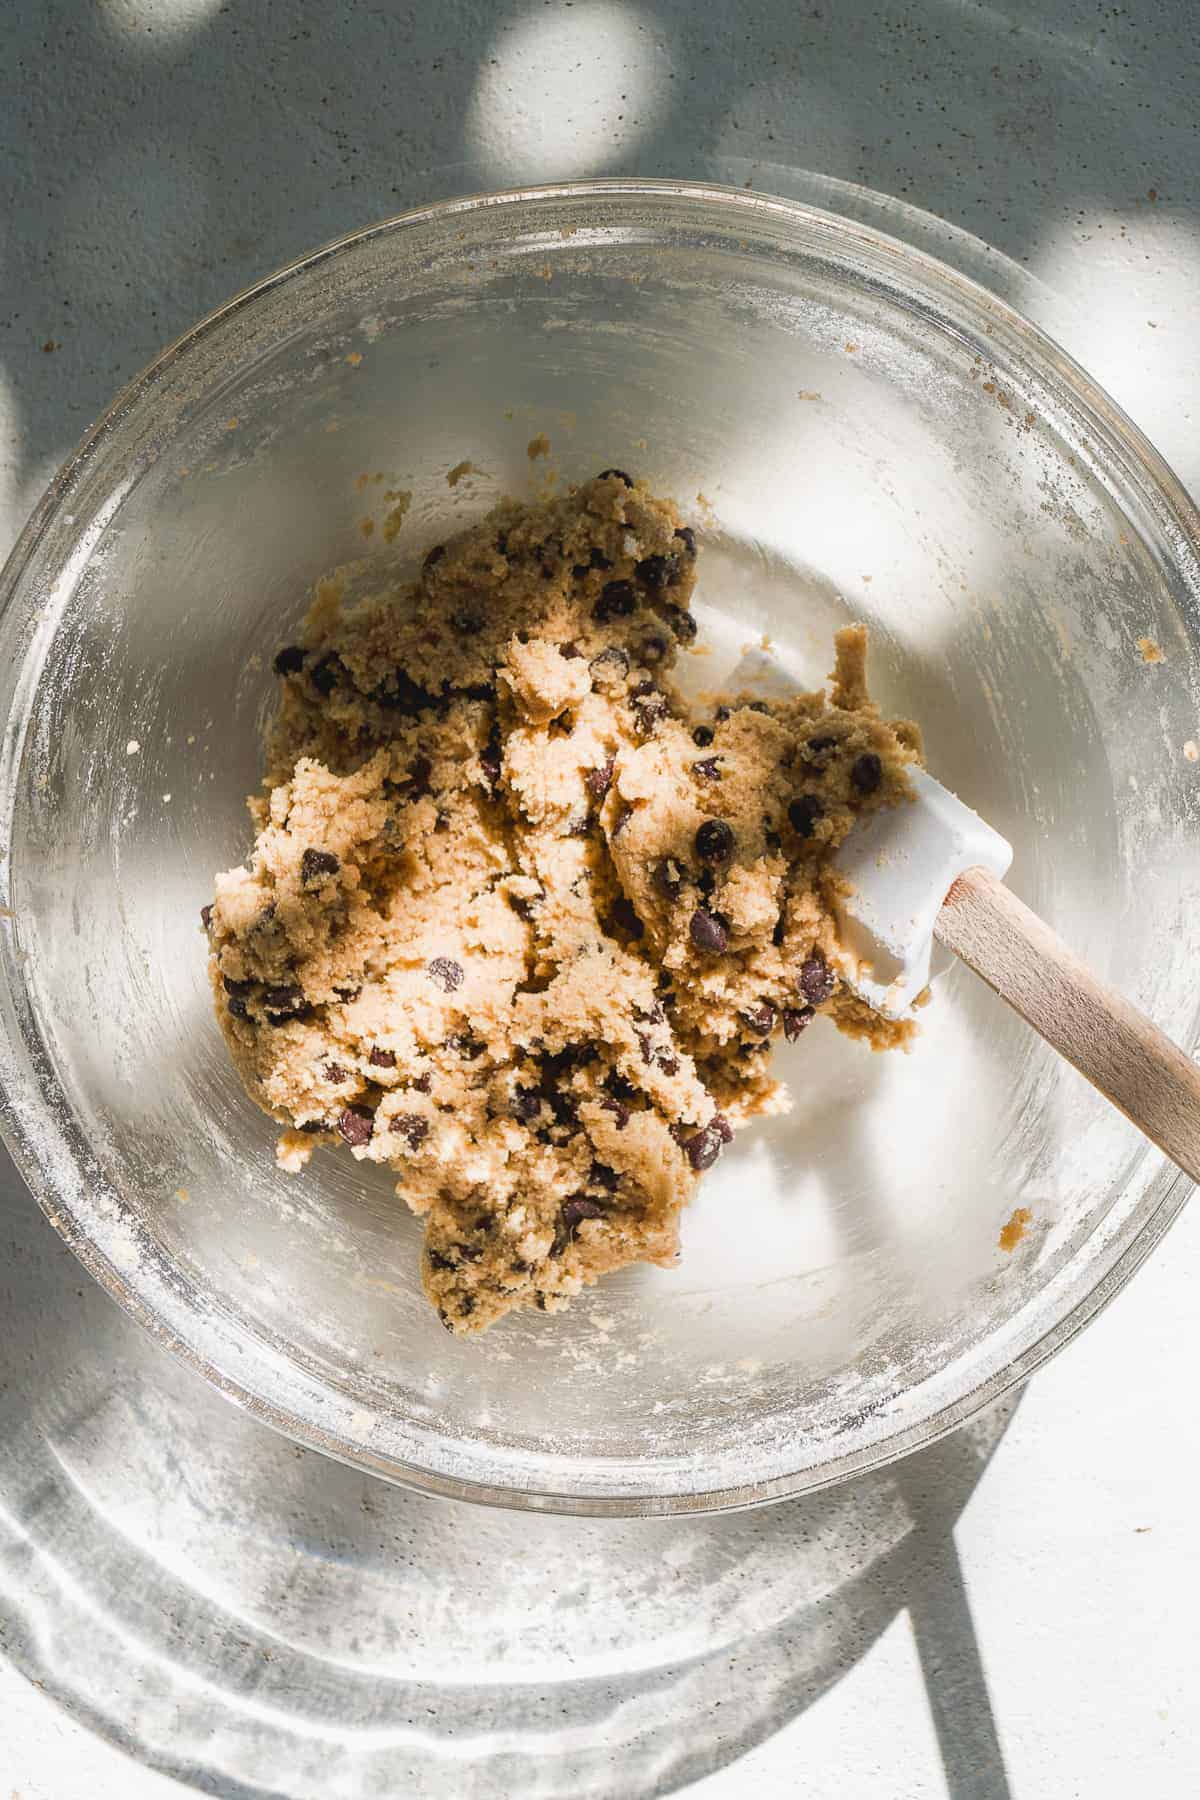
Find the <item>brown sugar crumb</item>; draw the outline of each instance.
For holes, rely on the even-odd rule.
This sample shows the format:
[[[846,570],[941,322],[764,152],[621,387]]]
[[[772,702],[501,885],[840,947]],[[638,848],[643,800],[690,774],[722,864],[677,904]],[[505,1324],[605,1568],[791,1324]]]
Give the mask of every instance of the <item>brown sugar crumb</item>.
[[[1022,1240],[1032,1220],[1032,1212],[1028,1207],[1018,1207],[1001,1230],[998,1241],[998,1248],[1007,1253],[1013,1252]]]
[[[462,479],[471,474],[476,473],[475,466],[470,460],[462,460],[448,471],[445,478],[448,486],[455,487]]]
[[[527,445],[526,453],[529,460],[548,457],[551,451],[551,441],[548,435],[544,433],[539,433],[531,439]]]
[[[1158,664],[1165,661],[1165,654],[1159,645],[1153,638],[1143,636],[1137,640],[1137,647],[1144,663],[1149,664]]]

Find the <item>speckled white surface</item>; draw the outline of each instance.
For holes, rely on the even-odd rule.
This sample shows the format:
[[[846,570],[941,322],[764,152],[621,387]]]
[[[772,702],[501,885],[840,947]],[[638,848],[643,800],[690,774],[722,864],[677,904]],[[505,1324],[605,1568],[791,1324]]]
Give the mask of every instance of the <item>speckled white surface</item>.
[[[0,541],[7,545],[49,472],[117,387],[168,338],[241,285],[316,243],[409,203],[484,184],[588,173],[711,174],[718,156],[770,187],[769,163],[791,164],[897,196],[983,238],[1047,285],[1046,317],[1170,459],[1193,492],[1200,491],[1196,293],[1200,292],[1200,44],[1187,0],[1113,8],[1079,0],[916,0],[908,6],[758,4],[749,19],[672,0],[497,5],[454,0],[436,8],[219,5],[207,0],[62,0],[9,12],[1,26],[5,203],[0,266]],[[904,1607],[824,1684],[789,1687],[752,1748],[724,1739],[715,1700],[676,1728],[701,1756],[665,1755],[658,1775],[612,1793],[831,1798],[1147,1796],[1179,1800],[1200,1790],[1195,1604],[1200,1568],[1191,1516],[1200,1460],[1192,1370],[1199,1357],[1200,1215],[1193,1206],[1114,1307],[1027,1390],[952,1530],[939,1528],[934,1491],[909,1548]],[[0,1661],[0,1793],[32,1800],[148,1800],[185,1790],[102,1742]],[[9,1175],[0,1189],[0,1289],[16,1291],[52,1236]],[[929,1482],[951,1467],[951,1450],[923,1466]],[[780,1604],[757,1563],[764,1613]],[[730,1650],[730,1703],[738,1701],[737,1643]],[[5,1395],[20,1416],[19,1377]]]

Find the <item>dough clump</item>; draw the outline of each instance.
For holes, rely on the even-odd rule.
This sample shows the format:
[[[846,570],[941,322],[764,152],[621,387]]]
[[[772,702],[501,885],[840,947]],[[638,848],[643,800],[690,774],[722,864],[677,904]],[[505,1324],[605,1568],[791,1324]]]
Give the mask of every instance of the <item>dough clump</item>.
[[[385,562],[366,563],[320,584],[301,636],[275,658],[282,691],[262,793],[250,801],[257,836],[248,865],[219,875],[205,918],[217,1018],[250,1096],[284,1127],[277,1154],[285,1168],[301,1169],[321,1144],[394,1168],[403,1200],[425,1220],[423,1285],[450,1330],[478,1331],[517,1306],[559,1311],[584,1285],[629,1262],[676,1260],[681,1211],[738,1126],[787,1102],[770,1070],[772,1039],[799,1037],[818,1011],[879,1049],[903,1042],[913,1029],[870,1012],[840,981],[830,856],[860,814],[910,798],[908,768],[921,757],[916,726],[883,719],[867,694],[864,627],[839,631],[830,690],[768,701],[732,695],[702,716],[691,714],[669,679],[680,648],[693,642],[696,539],[671,503],[613,470],[546,504],[499,506],[482,525],[427,553],[417,581],[388,580]]]

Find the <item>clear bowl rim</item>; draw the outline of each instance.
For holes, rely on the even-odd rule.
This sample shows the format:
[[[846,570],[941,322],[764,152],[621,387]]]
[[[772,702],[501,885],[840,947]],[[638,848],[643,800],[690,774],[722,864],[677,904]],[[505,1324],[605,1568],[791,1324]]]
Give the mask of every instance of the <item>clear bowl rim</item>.
[[[21,1082],[15,1033],[0,1034],[0,1134],[22,1178],[50,1222],[94,1278],[133,1319],[236,1405],[282,1434],[334,1458],[424,1492],[499,1507],[601,1517],[666,1516],[736,1510],[811,1492],[878,1469],[936,1442],[1024,1380],[1068,1343],[1123,1287],[1174,1221],[1193,1188],[1183,1173],[1164,1171],[1136,1207],[1103,1237],[1112,1257],[1086,1291],[1068,1302],[1040,1335],[992,1373],[884,1438],[764,1481],[692,1492],[561,1491],[449,1476],[419,1464],[383,1456],[348,1432],[330,1431],[257,1392],[167,1322],[89,1236],[86,1213],[53,1181],[12,1096]],[[761,217],[765,214],[889,256],[930,282],[991,313],[1073,400],[1116,461],[1193,554],[1200,553],[1200,514],[1178,477],[1126,413],[1052,337],[980,282],[902,238],[811,203],[718,183],[653,178],[607,177],[488,190],[414,207],[331,240],[245,287],[173,340],[119,391],[52,478],[0,570],[0,669],[11,668],[24,620],[15,616],[14,602],[37,546],[98,445],[135,406],[152,399],[154,387],[192,349],[267,294],[376,239],[504,206],[587,200],[675,201]],[[11,988],[23,998],[6,946],[5,959]],[[39,1119],[52,1123],[51,1107],[39,1090]],[[1082,1258],[1078,1252],[1053,1285],[1074,1286],[1062,1280]]]

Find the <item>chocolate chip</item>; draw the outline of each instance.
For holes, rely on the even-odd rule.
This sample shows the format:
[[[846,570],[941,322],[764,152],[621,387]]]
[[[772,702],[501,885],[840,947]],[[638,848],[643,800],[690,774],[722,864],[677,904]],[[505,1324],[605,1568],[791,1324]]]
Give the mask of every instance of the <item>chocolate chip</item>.
[[[337,1119],[337,1130],[346,1143],[355,1147],[365,1146],[371,1139],[374,1125],[374,1114],[366,1108],[352,1106],[343,1110]]]
[[[485,1052],[486,1045],[467,1033],[449,1035],[445,1041],[445,1047],[469,1062],[476,1060]]]
[[[450,1271],[458,1267],[454,1260],[440,1251],[433,1248],[427,1248],[426,1255],[430,1267],[436,1271]],[[443,1316],[443,1322],[446,1322]]]
[[[712,1166],[719,1157],[724,1141],[723,1134],[711,1123],[694,1135],[687,1138],[682,1145],[689,1162],[696,1172],[703,1172]]]
[[[650,1067],[653,1063],[654,1059],[654,1052],[649,1035],[639,1032],[634,1032],[643,1063]]]
[[[634,811],[632,807],[622,805],[615,817],[611,828],[610,837],[614,841],[623,831]]]
[[[566,660],[582,659],[582,652],[574,641],[569,641],[559,647],[560,656]]]
[[[721,758],[715,756],[694,762],[692,766],[693,775],[698,779],[709,781],[719,781],[723,778],[719,765]]]
[[[834,989],[835,979],[824,958],[819,951],[815,951],[802,965],[796,979],[797,989],[811,1006],[816,1007],[827,1001]]]
[[[668,857],[657,864],[652,879],[654,887],[672,901],[677,899],[682,889],[686,875],[686,870],[676,859]]]
[[[301,1133],[313,1135],[323,1132],[327,1129],[325,1121],[318,1119],[302,1122],[297,1128]]]
[[[430,1093],[432,1084],[430,1075],[426,1073],[410,1082],[413,1090],[426,1094]]]
[[[651,691],[633,699],[633,704],[638,726],[643,735],[650,735],[658,723],[669,711],[669,703],[663,693]],[[643,688],[654,689],[652,684],[641,684]]]
[[[786,934],[787,925],[786,912],[781,912],[773,929],[772,936],[772,943],[776,948],[783,944]]]
[[[627,617],[635,611],[637,604],[636,593],[630,581],[618,579],[605,584],[593,610],[593,617],[600,622],[605,622],[615,617]]]
[[[275,657],[273,666],[276,673],[281,677],[299,673],[303,667],[305,652],[299,645],[289,645],[282,648]]]
[[[248,1005],[246,1000],[239,996],[235,996],[228,1001],[228,1011],[234,1017],[245,1020],[248,1016]]]
[[[631,1116],[629,1108],[619,1101],[611,1098],[607,1098],[600,1102],[602,1109],[613,1115],[615,1122],[615,1128],[618,1132],[624,1130],[628,1124]]]
[[[700,892],[707,900],[715,891],[717,879],[713,869],[706,868],[701,871],[697,878],[697,886]]]
[[[208,931],[211,927],[213,908],[212,904],[208,904],[201,908],[200,914],[203,930]]]
[[[615,468],[606,468],[596,477],[598,481],[612,476],[621,481],[626,488],[632,489],[634,485],[633,478],[625,471]]]
[[[610,788],[615,766],[614,759],[610,758],[599,767],[585,771],[584,782],[593,798],[598,804],[603,801]]]
[[[635,575],[645,586],[655,591],[660,591],[669,585],[677,571],[677,565],[674,558],[659,554],[653,554],[636,563]]]
[[[614,566],[613,561],[606,556],[597,546],[592,546],[589,551],[589,559],[587,564],[577,564],[573,566],[572,573],[578,579],[585,577],[591,572],[596,570],[607,571]]]
[[[309,678],[318,693],[324,697],[328,697],[346,672],[340,658],[334,653],[330,652],[323,656],[309,671]]]
[[[813,1008],[807,1006],[799,1010],[786,1009],[783,1014],[783,1028],[787,1041],[795,1042],[815,1016]]]
[[[435,695],[419,685],[402,669],[396,668],[384,683],[371,692],[370,698],[385,709],[413,717],[425,710],[434,708],[438,703]]]
[[[392,1118],[390,1128],[392,1133],[404,1138],[410,1149],[417,1150],[429,1133],[429,1121],[420,1114],[398,1114]]]
[[[605,681],[614,681],[624,678],[629,672],[629,657],[627,652],[619,646],[610,646],[593,658],[589,665],[589,672],[594,680]]]
[[[335,853],[309,847],[305,849],[301,859],[300,870],[301,880],[303,885],[320,884],[338,873],[341,867],[340,860]]]
[[[617,1171],[599,1160],[593,1162],[589,1171],[588,1179],[589,1185],[597,1186],[608,1192],[615,1192],[619,1185],[620,1177]]]
[[[483,628],[484,621],[479,613],[469,608],[463,608],[450,615],[450,625],[455,632],[463,636],[477,636]]]
[[[574,1238],[580,1223],[585,1220],[603,1218],[604,1207],[587,1196],[576,1196],[564,1203],[560,1210],[559,1220],[550,1255],[559,1255]]]
[[[717,1132],[723,1143],[727,1145],[733,1141],[734,1135],[733,1129],[724,1115],[718,1112],[713,1115],[708,1128]]]
[[[613,902],[606,919],[606,927],[620,929],[636,940],[640,940],[644,934],[645,927],[634,906],[627,896],[621,895]]]
[[[530,1123],[540,1115],[541,1102],[537,1093],[528,1089],[516,1089],[512,1097],[511,1112],[513,1117],[523,1123]]]
[[[446,546],[442,544],[436,544],[428,551],[423,560],[422,569],[427,572],[443,559],[446,553]]]
[[[882,780],[882,765],[880,757],[874,753],[868,752],[857,757],[851,768],[850,774],[851,782],[857,792],[865,796],[874,792],[879,788]]]
[[[836,748],[839,740],[836,736],[828,735],[822,735],[809,740],[804,747],[804,755],[819,755]]]
[[[678,1059],[668,1051],[660,1050],[656,1056],[657,1065],[667,1077],[672,1077],[678,1073],[680,1065]]]
[[[612,1070],[606,1077],[604,1083],[605,1091],[619,1099],[631,1100],[635,1097],[637,1090],[633,1083],[623,1076],[617,1070]]]
[[[656,636],[646,640],[640,645],[638,653],[642,661],[649,666],[655,666],[662,662],[667,656],[668,646],[665,640]]]
[[[222,983],[226,993],[232,996],[245,996],[252,992],[254,985],[253,980],[237,980],[226,974],[222,974]]]
[[[692,733],[693,741],[698,747],[705,748],[709,747],[714,741],[714,731],[709,726],[701,725],[695,728]]]
[[[462,1262],[473,1263],[481,1259],[484,1253],[484,1246],[470,1243],[457,1243],[452,1247]],[[485,1225],[489,1222],[485,1221]]]
[[[569,818],[567,826],[567,835],[577,839],[588,838],[591,834],[591,822],[586,809],[573,812]]]
[[[336,1062],[328,1062],[324,1067],[323,1072],[326,1079],[334,1085],[340,1085],[348,1079],[348,1071]]]
[[[295,985],[280,985],[266,988],[263,997],[265,1007],[272,1013],[281,1014],[292,1014],[303,1009],[305,1003],[302,989]]]
[[[788,807],[788,820],[793,830],[803,839],[811,838],[815,824],[823,815],[823,808],[819,800],[813,795],[804,794],[791,801]]]
[[[771,708],[768,702],[761,700],[755,700],[746,703],[744,710],[752,711],[761,715],[770,715]]]
[[[490,744],[479,753],[480,766],[491,788],[495,789],[500,783],[502,772],[502,757],[498,747]]]
[[[361,986],[351,987],[335,988],[334,992],[338,1000],[344,1003],[348,1003],[357,999],[361,992]]]
[[[690,941],[700,951],[711,954],[722,954],[728,947],[728,933],[725,925],[718,916],[704,909],[697,909],[692,916],[689,928]]]
[[[394,1053],[388,1050],[373,1045],[368,1058],[370,1066],[383,1069],[394,1069],[396,1065],[396,1057]]]
[[[696,542],[694,530],[686,526],[677,529],[674,534],[675,539],[682,541],[688,554],[695,557],[696,551]]]
[[[675,605],[671,605],[665,611],[664,615],[669,626],[679,643],[692,643],[698,635],[698,626],[691,613]]]
[[[717,818],[705,820],[696,831],[694,842],[695,853],[703,860],[712,863],[728,861],[733,852],[735,839],[732,829],[725,820]]]
[[[427,974],[443,992],[447,994],[457,990],[461,986],[464,979],[463,967],[454,959],[440,956],[431,960],[427,966]]]
[[[417,799],[430,791],[430,777],[434,772],[434,766],[427,756],[414,756],[408,767],[408,775],[405,779],[405,788],[407,788],[407,799]]]
[[[769,1001],[761,1001],[742,1011],[740,1016],[751,1033],[760,1038],[768,1038],[776,1025],[776,1009]]]

